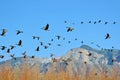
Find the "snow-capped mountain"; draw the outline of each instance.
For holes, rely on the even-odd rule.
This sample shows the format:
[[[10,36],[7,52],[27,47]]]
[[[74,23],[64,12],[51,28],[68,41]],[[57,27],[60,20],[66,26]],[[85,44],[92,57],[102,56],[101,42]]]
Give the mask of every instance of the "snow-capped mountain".
[[[67,68],[68,65],[70,70],[71,68],[71,71],[75,71],[77,72],[79,71],[80,73],[80,69],[86,66],[87,64],[87,68],[88,72],[91,67],[93,68],[94,67],[97,71],[103,69],[101,70],[109,71],[112,67],[112,65],[116,64],[120,69],[120,50],[114,49],[103,49],[99,50],[95,49],[92,48],[87,45],[82,45],[81,47],[72,49],[68,51],[65,55],[58,58],[55,58],[54,56],[50,58],[32,58],[28,57],[24,59],[20,57],[15,60],[14,59],[0,62],[0,65],[4,65],[6,63],[10,63],[11,65],[11,67],[20,67],[23,62],[28,65],[32,68],[32,67],[37,66],[40,68],[40,72],[43,73],[44,73],[50,70],[52,66],[56,65],[57,63],[57,66],[58,66],[65,71]],[[58,70],[56,66],[55,70],[58,71]]]

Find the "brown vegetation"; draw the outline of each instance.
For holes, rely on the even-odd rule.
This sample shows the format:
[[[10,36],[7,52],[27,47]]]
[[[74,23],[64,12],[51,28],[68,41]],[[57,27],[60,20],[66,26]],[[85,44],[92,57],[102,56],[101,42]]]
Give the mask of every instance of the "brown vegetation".
[[[43,74],[40,74],[39,70],[40,71],[38,67],[35,67],[31,68],[26,64],[24,62],[20,68],[16,67],[15,68],[11,68],[9,64],[1,65],[0,66],[0,80],[120,80],[120,72],[119,74],[117,66],[114,66],[112,69],[112,74],[106,73],[108,72],[102,71],[97,72],[93,69],[95,68],[91,68],[91,69],[89,73],[86,73],[86,68],[84,67],[85,68],[81,68],[82,75],[77,73],[75,72],[77,71],[72,72],[75,74],[71,74],[70,69],[71,66],[68,65],[67,70],[66,72],[62,70],[62,69],[57,66],[57,63],[53,63],[56,65],[52,67],[51,70],[50,69],[47,73]],[[54,72],[54,71],[56,67],[58,67],[60,72]]]

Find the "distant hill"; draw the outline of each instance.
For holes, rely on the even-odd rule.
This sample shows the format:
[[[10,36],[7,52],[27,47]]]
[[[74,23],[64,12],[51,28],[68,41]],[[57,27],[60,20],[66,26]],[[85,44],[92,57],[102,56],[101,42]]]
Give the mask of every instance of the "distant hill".
[[[93,68],[94,67],[97,71],[101,69],[102,68],[104,70],[111,71],[109,70],[113,67],[111,66],[115,64],[119,67],[120,70],[120,50],[114,49],[105,49],[99,50],[89,47],[91,46],[85,45],[80,46],[82,47],[72,49],[68,51],[65,55],[58,58],[54,57],[50,58],[37,58],[31,59],[33,58],[28,57],[24,59],[21,57],[17,57],[16,60],[13,59],[5,61],[0,62],[0,65],[4,65],[6,63],[10,63],[11,67],[16,67],[20,68],[20,67],[23,62],[28,65],[32,68],[32,67],[37,66],[40,68],[40,72],[43,73],[45,73],[51,69],[51,67],[57,64],[57,66],[61,68],[61,69],[65,71],[67,68],[67,66],[69,66],[72,72],[73,71],[80,72],[80,68],[85,67],[87,64],[87,70],[88,72],[91,67]],[[58,61],[54,62],[53,61],[55,60],[54,59]],[[57,72],[57,67],[56,70]]]

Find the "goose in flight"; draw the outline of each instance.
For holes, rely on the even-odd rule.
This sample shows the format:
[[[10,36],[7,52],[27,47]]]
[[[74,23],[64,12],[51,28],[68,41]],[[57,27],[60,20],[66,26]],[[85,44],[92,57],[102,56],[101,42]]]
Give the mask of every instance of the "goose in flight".
[[[7,53],[10,53],[10,49],[7,49]]]
[[[1,57],[3,60],[4,56],[5,55],[0,55],[0,59]]]
[[[75,29],[71,27],[67,27],[67,32],[69,32]]]
[[[46,24],[46,26],[42,28],[43,30],[48,31],[49,27],[49,24]]]
[[[105,24],[108,24],[108,22],[105,22]]]
[[[18,44],[16,45],[21,46],[22,46],[22,40],[19,40]]]
[[[101,20],[99,20],[98,23],[101,23]]]
[[[10,48],[11,50],[15,48],[15,46],[11,45]]]
[[[114,24],[116,24],[115,20],[113,23]]]
[[[105,39],[109,39],[110,37],[109,33],[107,33],[105,37]]]
[[[2,29],[2,33],[0,35],[3,36],[4,36],[7,31],[6,29]]]
[[[58,35],[56,36],[58,40],[62,37]]]
[[[5,50],[6,47],[5,46],[1,46],[1,50]]]
[[[19,30],[15,30],[17,31],[16,34],[17,35],[21,33],[23,33],[23,31]]]
[[[33,39],[36,39],[36,37],[38,41],[40,38],[39,36],[32,36]]]
[[[35,51],[39,51],[39,45],[35,50]]]

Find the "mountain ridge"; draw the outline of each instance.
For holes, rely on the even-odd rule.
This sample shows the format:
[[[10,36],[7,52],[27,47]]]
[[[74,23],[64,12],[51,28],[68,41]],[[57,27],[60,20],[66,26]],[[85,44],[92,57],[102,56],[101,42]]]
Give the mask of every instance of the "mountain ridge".
[[[0,65],[4,65],[6,63],[11,63],[9,64],[13,67],[20,67],[23,62],[32,67],[35,66],[39,66],[41,74],[42,73],[46,73],[53,65],[54,67],[54,63],[56,63],[64,70],[66,70],[66,68],[69,64],[71,66],[71,70],[74,70],[79,71],[79,67],[84,67],[85,64],[89,65],[88,66],[88,71],[91,66],[96,68],[96,70],[100,70],[98,69],[102,68],[106,70],[110,70],[111,67],[112,69],[112,65],[116,64],[120,69],[120,50],[115,50],[115,49],[111,51],[112,50],[107,49],[103,50],[97,50],[87,45],[82,45],[82,46],[78,48],[74,48],[70,50],[64,55],[60,57],[54,57],[54,56],[50,58],[36,58],[26,57],[28,58],[17,57],[16,60],[13,59],[0,62]],[[56,60],[55,62],[53,61]]]

